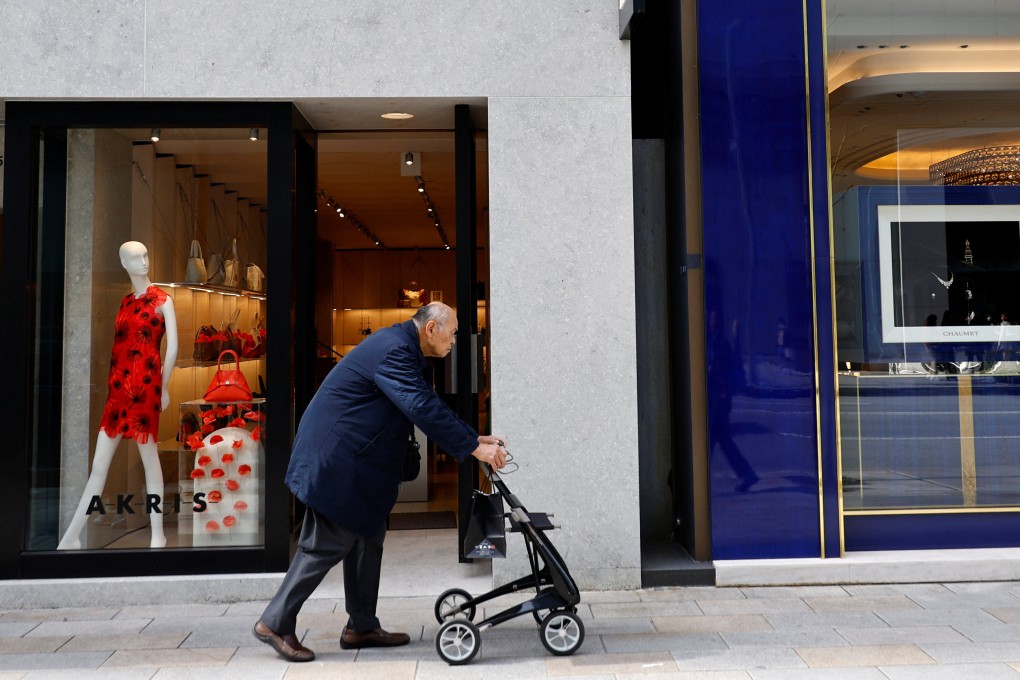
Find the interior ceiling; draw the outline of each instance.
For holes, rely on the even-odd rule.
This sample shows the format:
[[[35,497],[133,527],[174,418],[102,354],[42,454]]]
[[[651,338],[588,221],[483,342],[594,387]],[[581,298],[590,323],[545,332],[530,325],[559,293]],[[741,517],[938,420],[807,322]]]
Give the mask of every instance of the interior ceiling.
[[[297,106],[317,131],[318,166],[317,181],[321,196],[317,206],[318,235],[340,249],[377,249],[376,244],[357,227],[352,217],[388,249],[445,247],[434,219],[430,219],[415,177],[401,174],[405,153],[414,152],[420,156],[420,176],[448,243],[456,248],[454,111],[457,104],[469,104],[476,133],[476,212],[479,245],[486,246],[488,207],[486,116],[485,99],[414,98],[410,99],[362,99],[296,100]],[[258,142],[248,140],[248,129],[164,129],[156,146],[158,154],[172,154],[180,165],[190,165],[255,203],[266,205],[266,131],[261,129]],[[388,112],[410,113],[415,117],[404,120],[382,119],[381,114]],[[326,205],[326,198],[333,198],[346,211],[341,219],[332,207]],[[137,140],[147,140],[149,129],[125,131]]]
[[[991,145],[1020,144],[1020,3],[997,0],[968,0],[954,3],[923,0],[826,0],[830,127],[834,192],[858,185],[901,181],[927,183],[929,165],[971,149]]]

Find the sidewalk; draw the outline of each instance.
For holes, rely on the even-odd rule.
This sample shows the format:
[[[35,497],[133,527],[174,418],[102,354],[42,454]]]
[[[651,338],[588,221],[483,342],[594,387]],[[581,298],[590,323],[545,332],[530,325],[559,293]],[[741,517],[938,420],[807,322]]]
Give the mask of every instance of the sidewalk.
[[[0,599],[0,680],[56,678],[133,680],[358,678],[394,680],[460,678],[633,678],[648,675],[666,679],[757,680],[872,680],[1020,678],[1020,581],[868,585],[829,585],[770,587],[698,587],[583,593],[578,612],[586,628],[585,640],[576,655],[556,658],[547,652],[529,615],[482,632],[479,656],[464,667],[449,667],[434,651],[434,638],[439,626],[432,613],[436,595],[448,587],[460,587],[477,594],[490,588],[487,563],[460,565],[426,536],[432,532],[407,531],[388,535],[379,615],[385,628],[411,633],[412,644],[392,650],[341,651],[337,638],[344,621],[341,579],[332,573],[304,608],[298,627],[304,643],[317,652],[315,662],[289,665],[249,632],[266,601],[203,602],[201,577],[190,579],[196,596],[191,603],[111,604],[53,609],[12,609],[10,600]],[[486,616],[525,597],[501,599],[485,609]],[[264,577],[271,593],[280,575]],[[119,584],[129,600],[131,580]]]

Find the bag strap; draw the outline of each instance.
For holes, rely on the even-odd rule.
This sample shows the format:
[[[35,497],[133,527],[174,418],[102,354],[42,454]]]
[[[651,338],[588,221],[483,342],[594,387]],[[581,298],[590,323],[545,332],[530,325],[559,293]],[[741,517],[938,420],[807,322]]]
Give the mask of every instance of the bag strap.
[[[233,355],[235,362],[235,369],[240,371],[239,362],[239,358],[236,352],[228,349],[221,352],[218,358],[217,363],[217,370],[221,370],[221,363],[223,356],[228,354]]]

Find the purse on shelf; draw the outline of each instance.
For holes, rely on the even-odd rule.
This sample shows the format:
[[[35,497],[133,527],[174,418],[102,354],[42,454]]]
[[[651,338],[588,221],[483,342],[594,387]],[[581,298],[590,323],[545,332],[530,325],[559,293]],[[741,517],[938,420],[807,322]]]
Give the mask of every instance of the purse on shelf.
[[[264,289],[265,275],[259,266],[253,263],[249,263],[246,268],[245,283],[246,289],[257,292],[262,292]]]
[[[239,317],[240,309],[235,308],[230,317],[229,321],[223,323],[220,332],[222,339],[220,352],[230,350],[240,355],[242,350],[242,342],[237,323]]]
[[[250,333],[239,333],[242,343],[242,356],[246,358],[257,358],[262,356],[265,352],[265,331],[263,327],[264,321],[258,311],[256,311],[253,318],[252,325]]]
[[[218,253],[213,253],[207,258],[206,269],[208,276],[206,283],[212,285],[222,285],[225,275],[224,271],[222,254]]]
[[[421,463],[420,446],[416,439],[412,429],[405,455],[405,459],[403,464],[401,481],[406,482],[413,481],[419,476]]]
[[[233,237],[229,255],[232,257],[223,261],[224,273],[223,285],[230,287],[241,287],[241,266],[238,258],[236,238]]]
[[[240,369],[238,354],[232,350],[224,350],[217,359],[217,369],[209,386],[204,395],[205,402],[227,402],[248,401],[252,399],[252,393]],[[228,355],[232,356],[236,366],[232,369],[223,369],[221,365],[223,358]]]
[[[185,280],[186,283],[205,283],[208,277],[205,261],[204,261],[200,244],[198,240],[192,240],[191,243],[189,256],[186,267]]]
[[[197,331],[195,337],[193,355],[193,359],[198,362],[211,362],[216,360],[220,352],[221,340],[222,336],[216,328],[210,325],[203,325]]]

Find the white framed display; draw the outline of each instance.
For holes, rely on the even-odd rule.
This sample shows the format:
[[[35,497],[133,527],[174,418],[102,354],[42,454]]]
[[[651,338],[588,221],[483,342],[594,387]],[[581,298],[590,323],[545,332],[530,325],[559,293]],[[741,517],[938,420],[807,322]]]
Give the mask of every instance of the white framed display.
[[[1020,341],[1020,277],[1020,205],[944,205],[938,204],[916,205],[877,205],[877,218],[882,341],[886,343],[999,343]]]

